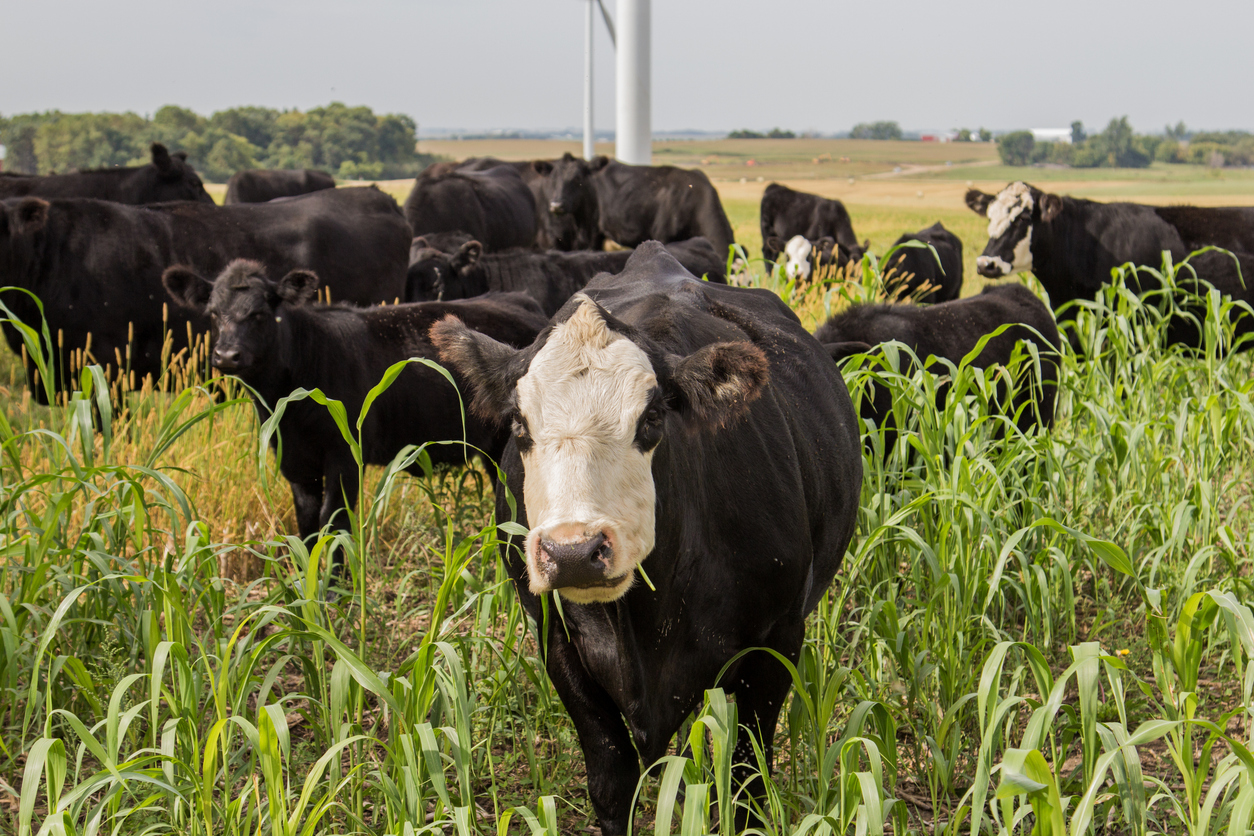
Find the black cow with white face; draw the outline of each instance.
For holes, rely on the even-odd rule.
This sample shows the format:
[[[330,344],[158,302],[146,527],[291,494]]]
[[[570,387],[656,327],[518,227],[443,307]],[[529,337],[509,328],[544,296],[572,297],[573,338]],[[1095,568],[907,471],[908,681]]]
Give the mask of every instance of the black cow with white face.
[[[516,249],[498,253],[484,253],[479,241],[466,240],[446,252],[430,245],[412,251],[408,279],[410,301],[447,300],[474,297],[491,291],[527,293],[537,300],[548,315],[555,314],[569,298],[600,272],[617,273],[623,271],[632,251],[535,251]],[[704,237],[665,245],[666,249],[691,273],[717,283],[725,283],[725,262]],[[415,243],[431,244],[429,237],[415,238]],[[442,242],[451,246],[457,240],[450,237]]]
[[[794,240],[798,237],[826,252],[828,259],[835,257],[837,265],[842,269],[848,261],[861,259],[869,242],[859,243],[853,230],[850,215],[841,201],[794,190],[777,183],[771,183],[765,188],[760,207],[760,225],[763,243],[763,252],[769,271],[781,255],[788,255],[788,263],[801,263],[795,252],[802,246]],[[791,246],[794,250],[786,253],[786,246]]]
[[[1023,182],[1015,182],[994,196],[972,189],[966,193],[968,207],[989,219],[989,241],[977,262],[978,273],[994,279],[1015,272],[1033,272],[1049,295],[1050,303],[1055,312],[1072,299],[1093,299],[1100,287],[1109,282],[1112,270],[1127,263],[1158,268],[1162,262],[1162,253],[1167,250],[1178,264],[1195,248],[1243,242],[1230,223],[1216,224],[1210,232],[1195,212],[1186,214],[1177,207],[1153,207],[1130,203],[1103,203],[1047,193]],[[1232,298],[1252,301],[1254,284],[1242,285],[1231,259],[1206,258],[1195,259],[1198,277]],[[1137,280],[1141,292],[1157,289],[1158,281],[1145,271],[1138,271]],[[1197,329],[1176,329],[1182,343],[1197,344],[1187,336]],[[1064,320],[1075,316],[1071,307],[1059,315]],[[1186,235],[1173,223],[1185,224]]]
[[[526,346],[547,322],[535,302],[522,294],[494,295],[464,302],[391,305],[369,308],[315,304],[319,280],[313,272],[294,269],[275,282],[260,263],[241,259],[235,261],[212,283],[187,266],[168,267],[161,279],[173,299],[196,314],[210,317],[214,336],[213,367],[240,378],[252,388],[257,411],[264,422],[277,402],[297,388],[318,389],[345,405],[350,425],[355,426],[367,393],[393,364],[415,356],[434,360],[437,352],[427,337],[431,325],[451,313],[507,345]],[[291,485],[299,533],[305,539],[329,524],[347,526],[341,511],[353,509],[358,490],[357,466],[350,449],[326,409],[310,399],[289,404],[279,424],[283,447],[280,469]],[[362,428],[362,457],[367,464],[388,464],[406,445],[463,440],[462,414],[458,394],[442,375],[429,367],[411,363],[372,405]],[[502,427],[469,416],[465,424],[465,441],[496,459],[507,439]],[[470,453],[459,445],[433,445],[427,448],[433,463],[464,463]]]
[[[150,148],[151,162],[143,166],[126,168],[118,167],[40,176],[11,175],[0,178],[0,199],[29,196],[48,198],[92,198],[134,205],[173,201],[194,201],[213,203],[200,178],[191,165],[186,162],[187,154],[182,152],[171,154],[162,143],[153,143]]]
[[[706,689],[721,684],[736,695],[740,720],[762,743],[769,763],[778,714],[792,684],[786,670],[768,653],[749,653],[718,680],[719,670],[743,649],[765,647],[797,660],[807,615],[825,594],[854,532],[862,472],[856,417],[837,366],[775,294],[697,281],[654,241],[638,247],[622,274],[599,276],[568,302],[531,347],[517,351],[449,319],[431,330],[443,358],[471,381],[477,415],[511,428],[502,462],[511,493],[522,498],[520,521],[530,532],[501,549],[525,610],[546,629],[546,670],[576,725],[587,766],[589,793],[605,836],[625,833],[641,765],[658,759]],[[560,594],[563,617],[543,620],[542,598]],[[754,763],[751,741],[743,729],[735,753],[737,763]],[[508,519],[508,503],[498,494],[497,518]],[[645,569],[653,587],[636,578]]]
[[[815,275],[835,266],[837,271],[844,271],[850,261],[860,259],[864,250],[851,251],[829,236],[824,236],[812,241],[799,233],[786,241],[774,236],[764,239],[764,253],[771,254],[768,260],[768,270],[776,262],[780,263],[783,277],[808,283]]]

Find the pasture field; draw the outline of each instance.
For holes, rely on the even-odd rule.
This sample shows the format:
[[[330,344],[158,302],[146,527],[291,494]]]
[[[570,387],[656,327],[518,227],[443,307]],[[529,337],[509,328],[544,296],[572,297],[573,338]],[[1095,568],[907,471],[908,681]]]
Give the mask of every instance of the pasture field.
[[[167,389],[107,398],[89,369],[77,395],[52,408],[34,405],[12,352],[0,362],[0,833],[21,834],[594,834],[577,735],[545,675],[537,647],[497,555],[490,472],[479,466],[416,478],[372,468],[345,546],[354,590],[327,604],[320,591],[331,535],[309,548],[295,539],[289,489],[260,443],[255,411],[229,381],[220,395],[200,376],[204,352],[171,360]],[[771,836],[849,834],[1246,834],[1254,820],[1254,352],[1234,353],[1226,304],[1205,299],[1207,349],[1195,352],[1164,346],[1163,300],[1140,301],[1120,280],[1078,316],[1079,355],[1064,347],[1054,430],[1022,436],[991,408],[999,380],[1018,380],[1034,359],[1028,354],[1009,371],[936,367],[911,375],[856,357],[844,369],[856,398],[874,377],[892,389],[901,432],[892,448],[870,427],[858,531],[837,579],[813,615],[777,736],[777,760],[758,831]],[[714,689],[640,787],[635,833],[730,834],[739,794],[728,769],[736,706]],[[978,254],[984,221],[914,182],[849,205],[856,230],[880,251],[900,233],[942,219]],[[870,262],[861,281],[796,288],[759,274],[812,327],[848,302],[877,296]],[[719,183],[739,240],[756,243],[756,182]],[[947,380],[956,393],[938,409],[934,389]]]

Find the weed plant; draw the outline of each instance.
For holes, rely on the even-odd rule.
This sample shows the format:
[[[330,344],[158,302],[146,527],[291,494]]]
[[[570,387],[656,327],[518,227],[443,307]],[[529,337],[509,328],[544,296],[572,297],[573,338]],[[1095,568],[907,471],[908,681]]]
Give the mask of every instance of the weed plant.
[[[581,832],[591,820],[577,738],[544,673],[534,628],[519,609],[496,547],[514,522],[494,519],[490,467],[432,471],[424,479],[399,475],[424,452],[413,448],[366,481],[350,528],[304,543],[294,536],[286,494],[248,400],[202,384],[195,355],[170,360],[171,385],[110,394],[105,374],[91,364],[75,371],[77,385],[50,409],[31,405],[13,358],[0,426],[0,831],[26,834],[549,834]],[[1076,306],[1073,345],[1063,346],[1054,430],[1024,434],[995,405],[1000,383],[1029,386],[1038,357],[1026,349],[1008,369],[906,362],[904,346],[848,360],[844,370],[856,402],[873,379],[893,392],[897,434],[868,425],[859,531],[838,577],[812,617],[777,740],[777,763],[759,810],[761,834],[1247,834],[1254,818],[1254,594],[1250,580],[1254,370],[1233,325],[1234,303],[1209,293],[1183,307],[1170,291],[1138,297],[1126,269],[1093,301]],[[638,790],[636,832],[728,835],[747,795],[732,776],[737,706],[712,688],[665,758],[650,767]],[[799,287],[759,274],[812,327],[851,301],[877,299],[880,264],[868,256],[857,275]],[[331,602],[322,593],[329,553],[345,551],[354,591]],[[1167,327],[1179,316],[1193,316],[1205,338],[1201,350],[1166,344]],[[32,328],[22,333],[31,357],[49,357],[52,339]],[[1169,262],[1156,275],[1170,290],[1181,268]],[[946,383],[951,394],[938,409],[934,392]],[[340,420],[345,437],[356,444],[357,428]]]

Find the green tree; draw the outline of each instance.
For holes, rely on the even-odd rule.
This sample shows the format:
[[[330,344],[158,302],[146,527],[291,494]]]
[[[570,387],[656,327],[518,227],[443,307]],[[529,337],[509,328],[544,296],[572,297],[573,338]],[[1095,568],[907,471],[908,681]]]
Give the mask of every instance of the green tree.
[[[856,139],[891,140],[901,140],[903,133],[897,121],[878,121],[873,123],[860,123],[851,130],[850,137]]]
[[[981,127],[978,132],[979,140],[982,142],[987,142],[992,140],[993,136],[991,131],[985,128]]]
[[[1078,145],[1084,142],[1087,137],[1083,127],[1082,121],[1078,120],[1072,122],[1070,127],[1071,131],[1071,141],[1073,145]]]
[[[1086,161],[1091,161],[1094,166],[1139,168],[1149,166],[1151,159],[1137,139],[1125,115],[1119,119],[1112,118],[1106,129],[1086,142],[1086,147],[1089,152],[1086,156]]]
[[[1174,127],[1169,125],[1165,127],[1164,132],[1165,136],[1178,142],[1189,138],[1188,130],[1184,122],[1181,119]]]
[[[998,139],[997,148],[1003,164],[1010,166],[1023,166],[1031,164],[1035,141],[1031,131],[1017,131],[1003,135]]]

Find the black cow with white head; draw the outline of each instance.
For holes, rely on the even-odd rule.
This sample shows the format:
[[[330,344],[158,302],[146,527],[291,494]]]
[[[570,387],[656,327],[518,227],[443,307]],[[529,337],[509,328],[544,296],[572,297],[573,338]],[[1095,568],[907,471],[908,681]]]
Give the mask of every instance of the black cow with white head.
[[[471,381],[476,415],[512,428],[502,462],[510,492],[523,498],[519,520],[530,532],[501,549],[525,609],[546,629],[546,669],[577,727],[586,762],[591,800],[606,836],[625,833],[641,766],[664,755],[671,739],[707,689],[720,684],[736,695],[741,721],[760,741],[770,762],[774,729],[791,681],[784,667],[766,653],[748,653],[719,680],[719,670],[743,649],[768,647],[795,661],[799,655],[806,617],[826,592],[853,534],[862,475],[856,417],[836,365],[777,295],[697,281],[655,241],[638,247],[621,275],[600,275],[570,299],[532,346],[519,352],[448,319],[431,330],[443,358]],[[564,598],[563,617],[544,622],[543,598],[554,593]],[[743,730],[735,753],[738,764],[754,763],[752,742]],[[503,491],[498,494],[498,516],[506,519],[510,509]],[[643,569],[651,583],[636,581]]]
[[[1049,295],[1050,304],[1061,322],[1074,317],[1074,307],[1059,311],[1069,300],[1094,298],[1102,285],[1110,281],[1112,270],[1126,264],[1159,268],[1166,250],[1178,264],[1193,250],[1208,245],[1241,245],[1242,210],[1208,210],[1195,207],[1154,207],[1130,203],[1103,203],[1047,193],[1025,182],[1014,182],[994,196],[971,188],[965,196],[970,209],[989,218],[989,240],[977,263],[977,272],[992,279],[1018,272],[1033,272]],[[1232,257],[1217,258],[1209,254],[1193,260],[1197,276],[1230,297],[1252,301],[1251,284],[1242,282]],[[1136,281],[1139,292],[1157,289],[1158,281],[1147,271],[1138,271]],[[1170,339],[1196,345],[1197,329],[1180,327]],[[1212,217],[1216,222],[1208,227],[1204,218]]]

